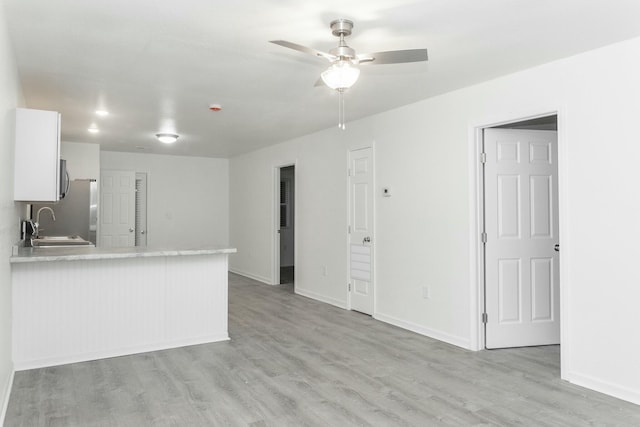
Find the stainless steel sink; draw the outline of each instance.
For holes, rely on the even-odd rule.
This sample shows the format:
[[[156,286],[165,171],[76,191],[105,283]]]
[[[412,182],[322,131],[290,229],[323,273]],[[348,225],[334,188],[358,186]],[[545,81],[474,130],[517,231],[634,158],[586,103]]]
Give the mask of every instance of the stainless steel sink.
[[[92,242],[85,240],[79,236],[75,235],[70,236],[40,236],[37,238],[31,239],[32,247],[64,247],[87,246],[95,246]]]

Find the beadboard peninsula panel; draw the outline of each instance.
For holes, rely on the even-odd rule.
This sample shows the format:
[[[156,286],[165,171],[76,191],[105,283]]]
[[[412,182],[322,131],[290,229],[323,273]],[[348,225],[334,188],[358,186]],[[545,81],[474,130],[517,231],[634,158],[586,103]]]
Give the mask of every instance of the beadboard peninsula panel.
[[[165,336],[170,341],[187,340],[209,342],[227,338],[228,300],[228,288],[226,284],[228,279],[227,256],[218,256],[214,257],[204,255],[179,258],[167,258],[166,271],[166,299],[171,303],[166,305]],[[217,283],[225,283],[225,286],[218,286]]]
[[[103,358],[186,345],[227,340],[227,254],[173,257],[150,257],[59,262],[19,263],[12,265],[13,287],[13,356],[16,370],[21,370]]]

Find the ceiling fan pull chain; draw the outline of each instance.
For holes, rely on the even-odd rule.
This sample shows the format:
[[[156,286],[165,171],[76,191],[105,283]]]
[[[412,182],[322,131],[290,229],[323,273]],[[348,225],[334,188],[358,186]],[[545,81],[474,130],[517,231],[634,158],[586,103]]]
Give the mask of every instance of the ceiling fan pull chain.
[[[339,97],[339,101],[338,116],[339,114],[338,126],[341,130],[345,130],[345,114],[344,93],[344,89],[338,89]]]
[[[341,129],[342,127],[342,94],[338,89],[338,128]]]

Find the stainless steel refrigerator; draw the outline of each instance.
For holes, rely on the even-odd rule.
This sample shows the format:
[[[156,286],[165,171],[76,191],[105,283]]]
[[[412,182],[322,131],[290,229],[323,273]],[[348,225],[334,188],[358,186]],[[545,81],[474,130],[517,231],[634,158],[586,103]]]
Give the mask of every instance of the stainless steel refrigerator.
[[[77,235],[90,242],[96,244],[98,196],[96,180],[85,180],[74,180],[70,182],[69,189],[65,198],[55,203],[33,203],[32,208],[32,220],[36,222],[36,216],[39,209],[46,206],[54,210],[56,218],[55,222],[48,211],[42,211],[39,220],[40,236],[66,236]]]

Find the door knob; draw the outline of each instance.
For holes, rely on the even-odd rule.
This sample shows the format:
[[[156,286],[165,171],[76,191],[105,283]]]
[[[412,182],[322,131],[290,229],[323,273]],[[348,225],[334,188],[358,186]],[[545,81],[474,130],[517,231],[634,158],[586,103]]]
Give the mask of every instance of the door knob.
[[[129,228],[129,232],[134,232],[134,229],[133,228]]]
[[[554,246],[554,250],[557,252],[559,252],[560,248],[560,245],[559,244],[555,244]]]
[[[365,237],[363,240],[363,244],[365,243],[369,243],[371,240],[369,236]]]
[[[145,231],[143,230],[139,233],[144,235],[145,233]]]

